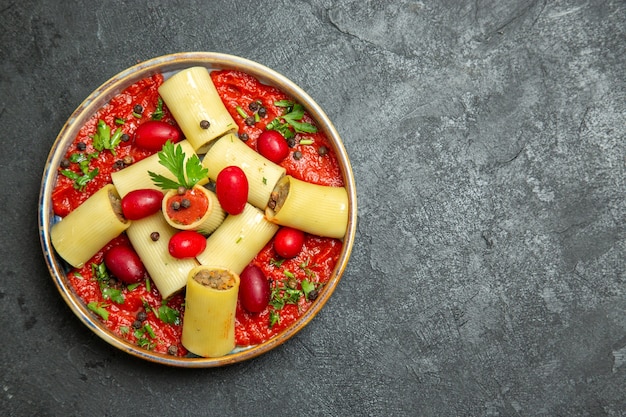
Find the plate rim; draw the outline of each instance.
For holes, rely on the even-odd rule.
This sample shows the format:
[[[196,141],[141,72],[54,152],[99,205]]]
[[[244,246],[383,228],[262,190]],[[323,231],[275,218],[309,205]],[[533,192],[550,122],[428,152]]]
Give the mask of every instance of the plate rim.
[[[251,359],[278,347],[302,330],[319,313],[333,293],[342,277],[350,257],[356,236],[357,214],[357,203],[356,184],[350,161],[342,140],[333,124],[318,104],[301,88],[282,74],[257,62],[237,56],[218,52],[198,52],[173,53],[152,58],[126,68],[110,78],[89,94],[70,115],[54,140],[45,162],[39,194],[38,209],[38,222],[40,243],[49,273],[62,297],[75,315],[93,332],[110,345],[138,358],[172,367],[199,368],[219,367]],[[85,118],[93,114],[123,88],[150,75],[183,69],[199,64],[210,69],[234,69],[249,73],[261,81],[275,86],[292,97],[297,97],[328,137],[339,161],[349,202],[348,224],[340,255],[325,287],[318,298],[297,321],[264,343],[238,349],[224,356],[216,358],[199,358],[179,357],[148,351],[116,336],[88,310],[63,277],[64,266],[54,251],[50,238],[50,230],[52,218],[51,195],[57,176],[56,169],[64,152],[58,151],[65,148],[73,141]]]

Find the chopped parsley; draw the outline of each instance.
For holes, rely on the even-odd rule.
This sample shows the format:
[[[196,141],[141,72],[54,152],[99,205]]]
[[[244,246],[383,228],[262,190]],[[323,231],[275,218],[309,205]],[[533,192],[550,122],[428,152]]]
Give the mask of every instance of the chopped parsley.
[[[168,324],[173,324],[177,325],[180,324],[180,315],[179,311],[170,307],[166,303],[164,299],[162,305],[158,309],[157,314],[160,320]]]
[[[96,302],[94,301],[89,303],[88,302],[87,308],[88,306],[88,309],[94,312],[100,316],[104,321],[108,320],[109,314],[109,312],[105,308],[109,305],[108,304]]]
[[[73,187],[79,191],[83,191],[89,181],[93,180],[99,174],[99,169],[95,167],[92,171],[89,166],[91,160],[98,157],[99,153],[95,152],[90,154],[76,153],[71,154],[69,158],[69,162],[78,164],[79,172],[68,169],[64,169],[60,171],[61,174],[74,181]]]
[[[158,98],[156,109],[152,114],[151,117],[152,120],[157,120],[157,121],[161,120],[164,116],[163,105],[163,101],[161,97]]]
[[[116,155],[115,149],[120,143],[122,139],[122,130],[118,127],[112,135],[111,133],[111,129],[103,120],[99,120],[97,125],[97,129],[96,134],[92,137],[93,141],[93,145],[96,150],[101,151],[105,150],[110,150],[113,155]]]
[[[317,132],[317,128],[312,124],[302,121],[304,114],[304,108],[301,104],[295,103],[290,100],[281,100],[274,102],[274,105],[284,108],[284,113],[268,123],[266,127],[267,130],[275,130],[279,132],[287,139],[293,138],[296,133],[313,133]]]

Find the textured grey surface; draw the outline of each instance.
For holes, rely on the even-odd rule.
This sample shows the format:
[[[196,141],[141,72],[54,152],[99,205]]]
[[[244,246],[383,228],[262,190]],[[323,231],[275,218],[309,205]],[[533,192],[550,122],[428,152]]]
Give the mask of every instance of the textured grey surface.
[[[0,411],[9,416],[127,415],[476,416],[626,416],[626,275],[625,271],[626,5],[624,1],[543,0],[403,1],[310,1],[238,2],[105,1],[96,3],[0,0],[0,120],[3,127],[0,174],[3,205],[0,271]],[[168,53],[197,50],[224,52],[255,60],[285,74],[315,98],[334,122],[351,157],[359,194],[358,236],[348,268],[333,297],[312,323],[286,344],[259,358],[226,368],[206,370],[173,369],[142,362],[108,346],[84,327],[65,305],[48,276],[37,238],[37,197],[46,154],[67,117],[94,88],[135,62]]]

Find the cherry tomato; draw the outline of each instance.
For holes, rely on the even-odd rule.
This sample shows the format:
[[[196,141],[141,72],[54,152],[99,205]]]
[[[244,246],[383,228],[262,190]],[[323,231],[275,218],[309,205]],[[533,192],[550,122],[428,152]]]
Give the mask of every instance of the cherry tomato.
[[[274,238],[274,248],[278,255],[284,258],[292,258],[298,255],[302,249],[305,237],[304,232],[290,227],[282,227],[276,234]]]
[[[168,246],[169,253],[174,257],[179,259],[186,258],[191,258],[200,254],[206,247],[206,238],[198,232],[190,230],[186,230],[178,232],[171,237]]]
[[[273,162],[278,164],[289,155],[289,148],[286,140],[280,132],[273,130],[266,130],[260,134],[256,142],[257,150],[261,155]]]
[[[239,299],[244,309],[252,313],[259,313],[265,309],[269,302],[271,292],[269,282],[259,267],[255,265],[248,265],[242,272],[240,275]]]
[[[139,125],[135,133],[135,144],[139,147],[149,150],[160,151],[165,143],[169,140],[174,143],[178,142],[181,138],[183,136],[178,128],[166,122],[154,120],[150,120]]]
[[[122,211],[125,217],[130,220],[137,220],[148,216],[158,212],[161,208],[162,200],[164,195],[161,191],[153,189],[138,189],[130,192],[123,197],[121,201]]]
[[[228,213],[232,215],[240,214],[244,209],[248,196],[249,187],[247,178],[242,169],[236,166],[228,166],[220,171],[216,179],[216,194],[221,207]]]
[[[131,284],[140,282],[145,278],[147,273],[143,264],[139,256],[131,247],[123,245],[112,247],[107,251],[104,257],[105,265],[110,272],[121,281],[126,284]]]

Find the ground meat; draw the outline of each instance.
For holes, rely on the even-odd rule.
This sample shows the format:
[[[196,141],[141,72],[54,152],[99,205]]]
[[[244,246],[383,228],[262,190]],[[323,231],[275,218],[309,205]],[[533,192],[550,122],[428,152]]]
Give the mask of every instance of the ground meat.
[[[235,275],[231,272],[227,270],[217,269],[202,269],[194,276],[194,280],[198,282],[199,284],[219,290],[226,290],[232,288],[236,282]]]

